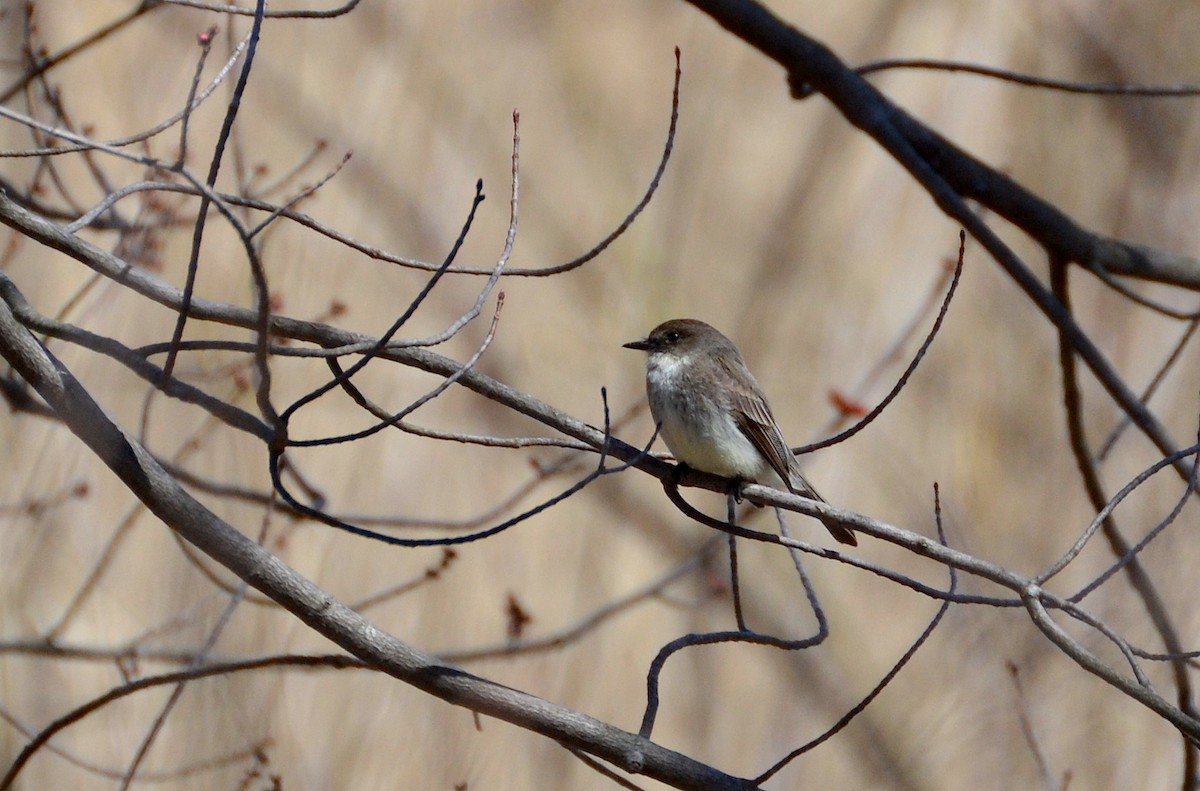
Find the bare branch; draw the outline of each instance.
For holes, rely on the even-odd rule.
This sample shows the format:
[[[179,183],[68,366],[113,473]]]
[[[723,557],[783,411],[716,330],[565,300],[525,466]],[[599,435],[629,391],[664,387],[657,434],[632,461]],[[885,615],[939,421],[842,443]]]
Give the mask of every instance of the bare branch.
[[[0,302],[0,352],[46,400],[72,429],[165,524],[262,592],[270,596],[318,632],[369,664],[448,702],[531,729],[633,772],[682,788],[731,789],[753,789],[754,783],[727,775],[687,757],[582,714],[447,665],[381,631],[223,521],[184,491],[138,443],[114,425],[63,365],[57,361],[16,322],[6,305]],[[28,758],[19,757],[0,787],[6,787]]]

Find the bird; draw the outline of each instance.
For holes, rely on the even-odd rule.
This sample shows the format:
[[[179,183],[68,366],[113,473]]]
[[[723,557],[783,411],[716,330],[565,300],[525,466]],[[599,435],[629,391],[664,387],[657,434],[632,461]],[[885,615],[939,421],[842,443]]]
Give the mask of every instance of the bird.
[[[772,412],[765,395],[733,341],[712,326],[698,319],[682,318],[662,322],[643,339],[625,343],[622,347],[646,352],[646,388],[651,413],[668,448],[678,461],[693,469],[734,479],[738,487],[743,481],[774,485],[783,484],[791,493],[823,503],[828,503],[799,471],[796,461]],[[848,528],[830,519],[819,518],[835,539],[844,544],[857,546],[857,538]]]

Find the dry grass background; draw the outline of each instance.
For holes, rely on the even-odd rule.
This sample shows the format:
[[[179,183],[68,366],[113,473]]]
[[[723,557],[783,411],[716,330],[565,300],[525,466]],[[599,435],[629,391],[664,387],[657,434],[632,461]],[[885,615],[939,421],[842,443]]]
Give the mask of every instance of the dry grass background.
[[[683,2],[369,2],[339,20],[269,23],[235,136],[245,164],[284,173],[321,139],[330,146],[309,179],[350,150],[355,157],[303,210],[352,236],[406,255],[438,261],[458,232],[477,177],[490,195],[460,260],[488,265],[500,251],[506,224],[511,110],[521,110],[522,222],[512,266],[541,266],[574,257],[608,232],[638,199],[666,136],[674,46],[682,47],[684,72],[678,144],[664,183],[643,219],[596,261],[564,277],[507,281],[503,321],[482,370],[595,424],[603,385],[617,414],[642,402],[642,359],[619,346],[673,315],[702,317],[738,339],[795,443],[822,435],[835,415],[827,391],[852,390],[923,303],[957,244],[957,231],[898,167],[819,99],[791,103],[781,72]],[[1026,573],[1044,567],[1091,519],[1066,442],[1053,332],[987,258],[970,248],[961,293],[924,367],[888,413],[855,440],[805,459],[807,471],[833,503],[932,534],[932,483],[940,482],[952,544]],[[1055,777],[1071,772],[1071,788],[1162,788],[1178,784],[1180,740],[1160,719],[1077,669],[1014,611],[958,607],[887,692],[839,737],[790,766],[767,788],[1034,788],[1041,782],[1018,719],[1024,708]],[[613,787],[548,740],[444,704],[383,676],[330,671],[247,674],[191,684],[149,756],[146,772],[167,770],[262,742],[284,789],[596,789]],[[876,80],[901,105],[1095,229],[1175,250],[1197,250],[1198,128],[1194,101],[1081,98],[936,73],[887,73]],[[70,434],[33,417],[0,420],[0,502],[8,504],[87,481],[89,496],[35,514],[5,510],[0,538],[0,621],[6,639],[42,634],[58,620],[123,519],[133,519],[114,566],[59,638],[64,644],[115,646],[161,629],[148,643],[186,649],[201,642],[227,600]],[[552,511],[493,539],[466,547],[440,582],[368,612],[380,626],[429,651],[503,641],[510,593],[532,614],[531,634],[551,632],[671,568],[709,536],[672,510],[653,480],[633,472],[606,479]],[[689,651],[669,664],[655,739],[734,774],[753,774],[829,725],[873,686],[934,613],[935,603],[843,566],[810,563],[832,630],[822,647],[792,655],[740,646]],[[772,8],[852,62],[895,56],[963,59],[1070,80],[1172,82],[1195,80],[1196,11],[1165,3],[774,1]],[[482,512],[529,477],[530,462],[558,454],[477,449],[388,434],[351,446],[297,455],[335,511],[454,518]],[[660,646],[686,631],[729,627],[730,603],[710,590],[725,563],[672,589],[685,603],[646,603],[556,653],[469,666],[481,673],[636,731],[644,703],[646,667]],[[140,130],[181,107],[195,62],[195,33],[228,19],[190,8],[164,7],[52,74],[74,118],[104,139]],[[280,223],[265,240],[264,259],[285,314],[316,318],[336,299],[349,306],[336,324],[379,333],[406,304],[424,277],[362,258],[296,227]],[[422,573],[440,553],[386,548],[317,526],[289,527],[279,554],[345,602]],[[3,655],[0,690],[2,708],[34,729],[121,680],[113,665]],[[210,425],[198,411],[156,401],[147,436],[164,457],[185,450],[189,468],[221,480],[265,484],[262,447]],[[1135,387],[1147,381],[1180,329],[1077,277],[1083,321]],[[57,745],[91,764],[120,773],[166,697],[160,689],[113,706],[68,731]],[[779,554],[748,546],[742,560],[750,621],[767,631],[806,635],[812,627],[798,584]],[[1196,647],[1194,507],[1146,555],[1188,646]],[[167,338],[173,317],[104,282],[90,289],[70,317],[133,345]],[[292,617],[267,606],[244,604],[215,650],[219,656],[331,650]],[[88,278],[75,263],[27,242],[7,251],[5,269],[42,313],[55,314]],[[61,345],[53,347],[126,427],[138,425],[146,389],[112,363]],[[39,37],[54,52],[130,8],[130,2],[38,0]],[[499,433],[539,433],[535,425],[461,391],[418,412],[418,423]],[[248,302],[245,262],[215,221],[198,288],[211,298]],[[1192,352],[1154,403],[1183,445],[1194,432],[1200,371]],[[19,788],[111,788],[112,780],[44,752],[23,773]],[[1121,577],[1091,599],[1093,609],[1150,649],[1160,647]],[[431,333],[465,310],[481,281],[462,277],[441,286],[410,332]],[[366,426],[366,419],[336,395],[301,415],[292,433],[314,436]],[[380,364],[364,378],[376,401],[399,407],[434,380]],[[1135,537],[1169,509],[1179,486],[1164,479],[1144,488],[1121,517]],[[215,392],[233,396],[224,355],[187,355],[181,370]],[[1130,435],[1104,470],[1115,485],[1154,460],[1148,444]],[[274,393],[285,404],[323,377],[320,367],[281,361]],[[944,573],[868,539],[861,554],[941,585]],[[191,164],[201,171],[223,110],[213,101],[197,115]],[[238,788],[241,765],[174,778],[159,788]],[[162,277],[181,284],[189,236],[181,232],[161,249]],[[260,511],[207,498],[217,512],[251,535],[260,530]],[[1097,545],[1065,576],[1079,584],[1110,562]],[[0,32],[9,59],[20,42],[15,5],[7,2]],[[1096,441],[1116,416],[1088,382]],[[77,162],[67,168],[82,207],[99,198]],[[482,320],[445,349],[461,360],[483,336]],[[25,738],[3,725],[0,753],[12,757]],[[132,168],[102,159],[115,184],[140,178]],[[642,415],[621,432],[634,445],[650,436]],[[3,175],[20,183],[33,165],[5,159]],[[19,127],[1,126],[5,149],[29,144]],[[1015,231],[1007,234],[1038,272],[1045,264]],[[1018,699],[1004,661],[1020,665],[1026,697]],[[828,539],[815,521],[792,519],[805,538]],[[1147,291],[1187,308],[1189,298],[1154,286]],[[171,156],[175,133],[154,141],[153,154]],[[887,390],[882,381],[863,395],[872,404]],[[192,338],[226,332],[192,324]]]

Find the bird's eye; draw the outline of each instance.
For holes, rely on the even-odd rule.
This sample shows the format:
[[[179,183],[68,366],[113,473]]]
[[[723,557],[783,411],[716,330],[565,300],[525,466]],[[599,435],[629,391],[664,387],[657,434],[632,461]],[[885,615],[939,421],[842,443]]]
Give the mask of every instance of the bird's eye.
[[[673,330],[667,332],[664,337],[665,341],[669,343],[674,343],[680,340],[681,336],[679,332]]]

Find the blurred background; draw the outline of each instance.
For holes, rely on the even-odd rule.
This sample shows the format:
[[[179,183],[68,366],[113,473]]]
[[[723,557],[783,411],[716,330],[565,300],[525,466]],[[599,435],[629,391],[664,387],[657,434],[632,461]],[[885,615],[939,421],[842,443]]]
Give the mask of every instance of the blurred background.
[[[342,18],[268,22],[219,184],[266,189],[325,145],[271,200],[283,201],[354,153],[346,167],[299,210],[365,244],[435,263],[451,248],[481,177],[488,197],[458,261],[487,268],[501,252],[507,223],[513,109],[520,110],[520,227],[511,267],[542,267],[575,258],[608,234],[641,198],[662,153],[670,114],[674,46],[682,49],[683,76],[676,147],[657,196],[632,228],[593,262],[560,277],[505,279],[502,322],[480,370],[596,426],[603,422],[602,387],[626,441],[644,445],[653,429],[643,410],[643,355],[620,348],[668,317],[704,318],[737,341],[794,445],[825,437],[840,421],[831,391],[874,406],[903,369],[916,344],[888,353],[912,321],[927,329],[959,232],[895,163],[819,98],[790,101],[783,72],[684,2],[478,2],[365,3]],[[942,333],[907,389],[878,421],[848,442],[802,458],[806,473],[832,503],[933,536],[933,483],[939,483],[950,544],[1024,574],[1037,573],[1067,549],[1092,518],[1066,439],[1055,332],[988,258],[969,243],[963,281]],[[1068,661],[1018,610],[958,606],[892,685],[839,736],[789,765],[766,788],[1045,788],[1024,717],[1053,780],[1079,788],[1159,788],[1179,785],[1181,741],[1168,724]],[[190,683],[142,767],[174,789],[269,788],[246,757],[208,769],[193,766],[256,746],[285,789],[602,789],[613,785],[543,737],[457,709],[374,672],[272,670]],[[64,428],[8,411],[0,422],[0,624],[7,643],[52,635],[63,646],[186,652],[201,644],[228,603],[229,575],[191,557]],[[1200,164],[1195,100],[1081,97],[932,72],[887,72],[872,78],[887,95],[934,128],[1098,232],[1182,252],[1197,251]],[[431,653],[504,644],[514,601],[530,618],[524,636],[550,635],[659,578],[700,552],[712,534],[674,511],[655,480],[632,471],[605,478],[554,509],[489,540],[463,546],[438,579],[364,611],[380,627]],[[735,775],[754,775],[834,723],[876,684],[935,614],[936,602],[846,566],[810,558],[807,564],[831,627],[824,644],[795,654],[737,644],[676,654],[665,670],[655,740]],[[773,1],[770,8],[853,64],[891,57],[954,59],[1083,82],[1196,83],[1200,8],[1173,3]],[[686,632],[733,628],[727,561],[719,550],[700,569],[557,651],[466,664],[469,669],[636,732],[645,703],[645,671],[661,646]],[[357,443],[293,454],[332,512],[431,521],[479,519],[565,453],[551,449],[486,449],[386,432]],[[249,28],[249,20],[177,5],[156,8],[48,74],[73,122],[103,140],[146,129],[183,107],[205,29],[220,25],[207,79]],[[279,312],[379,335],[407,305],[427,275],[367,258],[295,224],[274,223],[261,248]],[[114,362],[54,341],[52,347],[126,429],[200,477],[267,490],[266,452],[192,408],[166,402]],[[169,338],[174,316],[31,241],[5,237],[3,266],[36,308],[135,346]],[[27,741],[14,722],[35,730],[132,675],[177,668],[172,662],[59,660],[10,650],[0,656],[0,752],[7,763]],[[267,545],[344,602],[359,602],[439,566],[441,551],[392,548],[274,515]],[[109,788],[125,769],[170,692],[160,688],[127,698],[70,728],[22,772],[18,788]],[[1079,318],[1135,390],[1145,387],[1184,329],[1074,273]],[[746,615],[761,632],[804,638],[816,625],[787,555],[763,546],[741,547]],[[1187,647],[1197,648],[1195,505],[1143,555]],[[237,609],[213,651],[216,658],[334,650],[289,615],[252,598]],[[458,388],[412,415],[419,426],[511,436],[546,434],[537,424]],[[37,0],[33,42],[57,53],[132,10],[133,2]],[[251,278],[233,236],[212,216],[200,264],[199,295],[251,305]],[[1182,447],[1195,435],[1200,367],[1190,349],[1151,403]],[[181,356],[181,376],[253,410],[242,356],[210,353]],[[1140,647],[1162,648],[1122,575],[1086,600],[1092,610]],[[448,277],[402,335],[436,334],[472,305],[482,278]],[[358,381],[374,401],[396,411],[438,381],[400,366],[375,363]],[[1117,514],[1135,542],[1175,505],[1182,485],[1170,475],[1151,480]],[[299,413],[291,434],[304,439],[361,429],[374,421],[337,394]],[[191,234],[187,224],[123,255],[182,285]],[[49,203],[78,213],[104,195],[77,155],[57,162],[64,191],[43,195]],[[194,115],[187,161],[205,173],[231,82]],[[1149,443],[1129,431],[1103,464],[1112,492],[1158,457]],[[323,364],[280,360],[273,371],[275,404],[286,405],[328,377]],[[945,570],[867,538],[857,552],[937,587],[946,585]],[[0,2],[4,86],[23,73],[21,3]],[[145,193],[120,203],[127,216],[189,216],[191,199]],[[1100,389],[1084,377],[1091,440],[1098,446],[1120,419]],[[250,536],[262,531],[263,508],[206,495],[204,502]],[[1112,563],[1097,541],[1056,582],[1068,594]],[[463,361],[484,338],[486,315],[437,351]],[[565,488],[594,461],[582,456],[567,475],[544,480],[522,504],[527,507]],[[151,177],[136,165],[94,155],[110,185]],[[34,179],[35,160],[3,159],[0,175],[20,187]],[[37,87],[6,100],[18,112],[51,118]],[[168,161],[179,153],[178,127],[146,143],[146,152]],[[1043,277],[1046,263],[1016,229],[997,228]],[[1196,298],[1163,285],[1136,288],[1186,311]],[[26,128],[0,122],[0,147],[32,148]],[[793,515],[790,528],[804,540],[830,541],[817,522]],[[243,332],[192,322],[188,338],[246,338]],[[1109,661],[1119,656],[1095,635],[1069,627]],[[690,492],[688,497],[719,516],[721,499]],[[1156,667],[1151,680],[1170,699],[1170,672]],[[115,249],[114,234],[86,230],[88,239]],[[769,513],[756,513],[748,525],[774,531]],[[1006,663],[1018,666],[1024,694],[1013,685]],[[967,592],[999,591],[966,579]],[[106,553],[113,561],[85,588]]]

